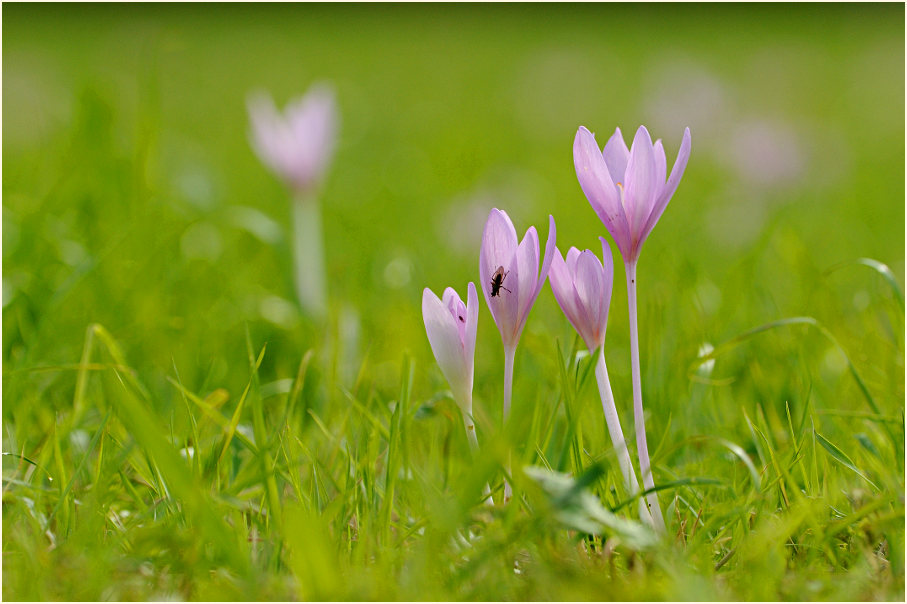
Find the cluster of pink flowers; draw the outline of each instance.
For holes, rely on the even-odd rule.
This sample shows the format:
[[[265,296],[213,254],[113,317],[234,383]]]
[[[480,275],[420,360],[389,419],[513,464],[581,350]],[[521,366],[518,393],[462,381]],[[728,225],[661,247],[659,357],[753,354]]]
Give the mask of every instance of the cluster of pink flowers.
[[[531,309],[549,275],[555,299],[592,354],[598,350],[596,373],[606,421],[627,489],[634,494],[639,492],[638,482],[629,457],[613,399],[604,359],[604,345],[613,281],[613,262],[608,242],[602,237],[603,263],[591,250],[580,251],[572,246],[564,258],[556,246],[555,219],[549,215],[549,234],[542,258],[536,227],[530,227],[521,241],[507,213],[496,208],[491,210],[485,225],[479,257],[479,274],[484,298],[502,338],[505,360],[504,419],[510,411],[515,350]],[[601,151],[592,133],[580,126],[574,142],[574,163],[581,188],[621,252],[627,274],[636,436],[642,478],[647,491],[647,500],[640,497],[640,516],[656,530],[665,529],[652,478],[643,422],[636,316],[636,267],[641,247],[675,192],[685,169],[691,148],[689,128],[685,130],[676,161],[668,178],[665,153],[660,139],[653,143],[647,129],[641,125],[628,149],[618,128]],[[431,348],[463,414],[470,441],[477,447],[472,412],[472,394],[478,306],[474,283],[468,283],[469,300],[465,306],[453,288],[446,289],[441,300],[427,287],[422,298],[423,317]],[[504,481],[504,502],[511,498],[510,484]]]
[[[605,364],[604,345],[614,275],[612,255],[607,241],[602,237],[602,262],[593,251],[570,248],[565,258],[557,248],[555,220],[550,215],[548,237],[542,257],[537,229],[529,227],[521,241],[507,213],[494,207],[486,220],[479,256],[479,275],[483,295],[502,338],[505,362],[503,413],[505,421],[510,411],[515,352],[530,311],[548,276],[556,301],[593,355],[597,350],[596,375],[605,419],[627,490],[639,494],[639,485],[624,439]],[[602,150],[586,127],[579,127],[572,147],[578,183],[622,255],[627,280],[635,431],[640,473],[647,497],[640,497],[640,517],[658,531],[664,530],[647,448],[642,401],[636,304],[636,268],[642,246],[680,184],[692,147],[688,128],[669,176],[662,141],[653,142],[645,126],[640,126],[629,149],[617,128]],[[314,316],[323,316],[326,300],[318,207],[314,195],[330,160],[336,137],[336,109],[330,88],[316,85],[307,95],[290,103],[282,116],[269,98],[260,94],[249,99],[253,146],[263,162],[293,189],[297,212],[294,247],[297,263],[297,287],[301,304]],[[423,319],[431,348],[461,410],[469,440],[474,450],[478,446],[472,414],[472,397],[479,304],[475,284],[470,281],[465,305],[453,288],[447,288],[440,299],[427,287],[422,294]],[[504,480],[504,503],[512,497],[510,483]]]

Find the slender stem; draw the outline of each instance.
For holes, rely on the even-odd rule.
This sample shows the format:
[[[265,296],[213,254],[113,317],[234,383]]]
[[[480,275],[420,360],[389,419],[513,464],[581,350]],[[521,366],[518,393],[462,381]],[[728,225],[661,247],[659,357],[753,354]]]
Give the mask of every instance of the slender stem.
[[[621,427],[613,396],[604,356],[604,347],[601,346],[595,370],[596,377],[605,418],[614,449],[617,455],[619,465],[624,478],[625,487],[630,495],[634,495],[639,492],[639,487]],[[654,527],[654,523],[645,501],[642,497],[639,501],[640,519]]]
[[[514,361],[516,346],[510,347],[505,346],[505,362],[503,416],[503,422],[505,426],[509,415],[512,397],[512,385]],[[504,493],[504,503],[509,502],[512,497],[512,488],[509,482],[505,478]],[[507,474],[511,474],[511,453],[508,452],[508,459],[506,467]]]
[[[324,319],[327,309],[327,300],[325,278],[324,256],[320,207],[318,200],[311,194],[299,193],[293,204],[294,226],[293,239],[295,282],[298,299],[303,310],[317,320]]]
[[[467,436],[472,452],[475,453],[478,451],[478,444],[475,426],[471,413],[464,410],[462,413]],[[494,504],[489,485],[486,483],[483,490],[483,495],[486,496],[485,502],[488,506]],[[468,406],[463,409],[471,409],[471,399]]]
[[[647,445],[641,387],[641,378],[639,352],[637,318],[636,279],[636,261],[625,262],[625,269],[627,281],[631,348],[632,379],[634,406],[634,418],[635,422],[637,446],[643,483],[646,489],[651,489],[654,485]],[[664,533],[665,527],[656,491],[646,495],[656,530]]]

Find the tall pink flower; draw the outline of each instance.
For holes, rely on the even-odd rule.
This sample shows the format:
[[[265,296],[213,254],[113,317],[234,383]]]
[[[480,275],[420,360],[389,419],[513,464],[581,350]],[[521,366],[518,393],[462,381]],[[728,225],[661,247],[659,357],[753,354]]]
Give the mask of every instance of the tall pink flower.
[[[542,265],[539,272],[540,251],[538,234],[534,226],[528,229],[522,241],[518,242],[515,227],[506,212],[493,208],[490,213],[485,225],[480,253],[479,271],[483,291],[486,301],[502,337],[505,349],[515,349],[531,308],[543,286],[551,264],[556,240],[556,229],[553,217],[549,215],[549,233]],[[504,270],[498,287],[492,286],[492,279],[500,267]]]
[[[572,325],[581,336],[590,351],[594,351],[601,347],[604,343],[613,282],[613,261],[609,246],[602,237],[602,243],[604,263],[590,250],[580,251],[574,247],[570,247],[565,261],[562,257],[560,251],[556,249],[549,275],[549,281],[557,302]]]
[[[332,156],[337,136],[337,112],[333,90],[325,84],[316,84],[303,96],[289,102],[283,114],[278,111],[272,100],[266,93],[258,92],[249,97],[248,106],[252,129],[251,136],[253,147],[262,162],[297,192],[309,192],[320,183]]]
[[[659,219],[678,186],[690,155],[691,141],[689,128],[685,129],[679,152],[670,175],[666,181],[666,160],[664,148],[660,139],[653,144],[646,128],[641,125],[637,131],[630,150],[626,145],[618,127],[601,152],[593,134],[581,125],[576,135],[573,148],[575,169],[584,194],[614,239],[625,262],[636,262],[643,243]]]
[[[670,177],[666,179],[666,159],[661,139],[652,144],[650,135],[644,126],[639,126],[629,151],[624,142],[619,127],[600,153],[592,132],[581,126],[576,135],[573,147],[574,163],[579,182],[586,197],[613,237],[623,257],[628,290],[628,305],[630,328],[631,362],[637,447],[643,483],[648,491],[654,488],[654,481],[647,447],[641,385],[636,293],[637,289],[636,269],[641,247],[648,235],[654,227],[677,188],[689,158],[691,146],[690,130],[686,128]],[[646,497],[656,530],[665,531],[665,526],[656,491],[652,491]]]
[[[479,269],[482,287],[486,301],[501,335],[505,352],[503,418],[507,420],[511,404],[513,370],[516,347],[530,310],[543,286],[551,264],[556,242],[556,229],[553,217],[549,215],[549,232],[543,261],[539,272],[540,251],[538,234],[534,226],[528,229],[522,241],[518,241],[515,227],[506,212],[493,208],[490,213],[485,225],[480,253]],[[504,491],[504,503],[508,502],[512,495],[511,484],[505,480]]]
[[[428,287],[423,290],[422,305],[423,319],[431,348],[441,370],[451,387],[455,399],[465,415],[472,415],[472,397],[474,366],[474,356],[477,330],[479,305],[474,284],[469,281],[467,301],[465,305],[454,289],[447,287],[440,300]]]

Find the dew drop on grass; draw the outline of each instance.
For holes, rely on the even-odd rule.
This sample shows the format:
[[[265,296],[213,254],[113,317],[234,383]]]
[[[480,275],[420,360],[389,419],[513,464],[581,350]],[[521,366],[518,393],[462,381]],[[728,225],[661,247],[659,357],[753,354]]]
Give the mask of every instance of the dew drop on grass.
[[[705,379],[710,376],[714,368],[715,363],[715,359],[711,359],[701,364],[697,369],[697,374]],[[714,348],[710,343],[706,342],[699,346],[698,355],[700,358],[713,352]]]

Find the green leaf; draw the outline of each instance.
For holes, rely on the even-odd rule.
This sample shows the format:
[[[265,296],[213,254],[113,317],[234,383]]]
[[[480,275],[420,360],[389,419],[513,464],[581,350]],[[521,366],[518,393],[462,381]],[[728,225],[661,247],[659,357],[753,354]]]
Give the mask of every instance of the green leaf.
[[[538,483],[547,496],[557,520],[571,529],[599,536],[609,534],[617,537],[629,548],[635,550],[645,550],[654,546],[657,541],[655,533],[648,527],[639,522],[620,517],[603,507],[597,498],[582,486],[581,482],[565,474],[548,470],[537,466],[528,466],[524,468],[525,474]]]

